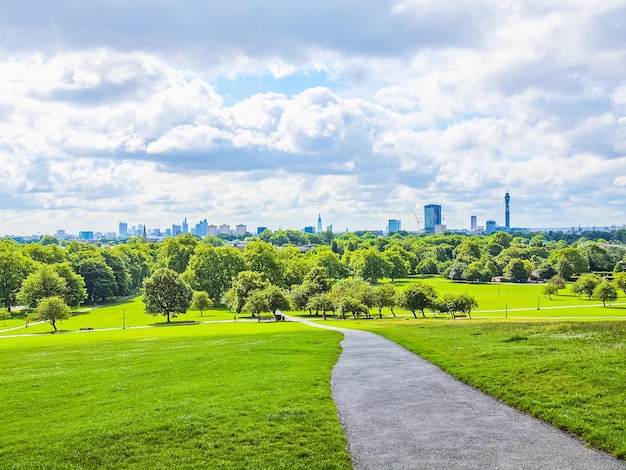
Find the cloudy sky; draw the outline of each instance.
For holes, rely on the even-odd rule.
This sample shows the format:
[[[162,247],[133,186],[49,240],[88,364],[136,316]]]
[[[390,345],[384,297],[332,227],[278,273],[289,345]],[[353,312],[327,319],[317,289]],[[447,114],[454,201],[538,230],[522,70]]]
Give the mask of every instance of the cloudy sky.
[[[210,222],[299,229],[316,223],[318,212],[336,230],[384,229],[389,218],[401,219],[404,230],[415,230],[426,203],[441,203],[447,227],[469,228],[470,215],[504,224],[504,192],[511,191],[512,225],[533,227],[622,225],[626,223],[626,0],[527,0],[523,1],[473,0],[458,2],[435,0],[230,0],[8,1],[0,2],[0,234],[56,233],[56,229],[116,231],[119,220],[164,229],[187,218],[191,226],[205,218]]]

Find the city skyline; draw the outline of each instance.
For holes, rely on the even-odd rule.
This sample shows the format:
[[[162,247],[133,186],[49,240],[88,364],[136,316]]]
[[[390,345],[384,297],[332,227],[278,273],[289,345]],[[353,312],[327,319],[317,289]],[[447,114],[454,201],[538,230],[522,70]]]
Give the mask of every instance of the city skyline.
[[[299,2],[239,0],[236,6],[213,1],[124,2],[59,2],[3,2],[0,12],[0,234],[55,233],[59,228],[73,233],[93,227],[112,232],[123,219],[163,227],[163,221],[212,220],[278,228],[316,226],[310,215],[321,213],[340,232],[385,227],[387,220],[403,220],[403,229],[413,231],[412,215],[433,202],[443,207],[448,228],[467,228],[470,215],[505,226],[501,196],[508,190],[513,197],[510,225],[517,227],[623,226],[626,221],[626,62],[626,0],[505,3],[489,0],[459,4],[424,0],[365,0],[361,2]]]

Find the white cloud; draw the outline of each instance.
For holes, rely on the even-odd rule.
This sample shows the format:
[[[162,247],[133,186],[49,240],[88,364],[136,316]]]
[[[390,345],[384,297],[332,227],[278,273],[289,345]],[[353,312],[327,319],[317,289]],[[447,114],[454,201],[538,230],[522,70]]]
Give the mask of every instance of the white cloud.
[[[224,222],[290,227],[307,226],[319,211],[337,227],[382,228],[390,217],[402,218],[410,227],[411,212],[426,202],[442,202],[449,226],[466,226],[471,211],[490,219],[489,211],[500,211],[502,194],[508,188],[514,196],[516,225],[537,226],[536,214],[556,225],[579,224],[579,213],[589,217],[588,224],[622,223],[626,148],[626,40],[621,26],[626,23],[626,1],[587,2],[582,0],[512,3],[476,0],[459,5],[426,0],[296,3],[276,0],[270,7],[252,1],[232,5],[221,2],[155,3],[110,4],[41,6],[37,11],[0,6],[0,90],[0,182],[5,202],[0,211],[9,231],[39,231],[88,224],[94,227],[110,218],[113,231],[118,218],[151,216],[150,224],[205,217]],[[237,100],[220,95],[218,83],[227,78],[242,89]],[[257,80],[265,91],[245,93],[245,84]],[[311,74],[322,77],[319,84],[311,82]]]

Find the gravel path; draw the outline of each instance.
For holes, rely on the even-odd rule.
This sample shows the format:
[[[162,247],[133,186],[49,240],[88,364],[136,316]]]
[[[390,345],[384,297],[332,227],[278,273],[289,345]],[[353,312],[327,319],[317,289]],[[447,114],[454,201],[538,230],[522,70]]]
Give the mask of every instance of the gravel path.
[[[332,391],[356,470],[377,469],[626,469],[626,463],[604,453],[586,448],[579,439],[526,415],[459,381],[423,359],[389,340],[368,332],[336,328],[310,323],[314,326],[338,330],[344,333],[343,351],[332,372]]]

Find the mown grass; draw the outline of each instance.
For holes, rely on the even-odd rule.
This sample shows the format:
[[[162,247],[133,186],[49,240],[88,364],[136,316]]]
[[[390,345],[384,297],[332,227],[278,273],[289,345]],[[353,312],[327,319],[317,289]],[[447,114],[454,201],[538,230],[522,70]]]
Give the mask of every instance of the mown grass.
[[[342,322],[342,326],[368,330],[382,335],[416,353],[466,382],[514,406],[558,427],[580,435],[589,445],[606,450],[621,458],[626,458],[626,321],[542,322],[500,321],[435,321],[406,319],[400,320]]]
[[[28,337],[7,337],[0,340],[1,371],[0,378],[0,469],[178,468],[327,469],[350,469],[350,459],[330,391],[330,371],[340,351],[341,334],[282,323],[232,323],[47,335]]]
[[[57,328],[61,331],[74,331],[90,327],[95,329],[110,328],[122,328],[124,324],[128,327],[152,325],[166,323],[166,316],[151,316],[145,313],[145,306],[141,296],[130,297],[108,305],[93,307],[85,306],[74,309],[73,313],[71,318],[57,323]],[[195,322],[233,320],[233,313],[225,307],[218,305],[201,312],[197,310],[191,309],[186,313],[173,318],[173,323],[195,321]],[[50,324],[32,324],[27,328],[21,328],[16,330],[6,331],[13,327],[22,327],[26,324],[21,315],[18,319],[7,320],[7,327],[0,326],[0,335],[47,333],[54,331]],[[249,315],[238,315],[239,319],[249,318]]]
[[[576,294],[570,293],[573,283],[569,283],[560,293],[549,298],[543,295],[543,283],[479,283],[453,282],[440,276],[415,276],[396,280],[394,284],[400,292],[413,282],[422,282],[432,285],[439,295],[446,293],[468,293],[476,298],[478,306],[471,315],[476,318],[535,318],[558,317],[565,318],[570,317],[579,318],[586,317],[595,318],[610,317],[617,318],[622,317],[626,318],[626,297],[620,290],[617,300],[604,308],[601,301],[590,299],[585,296],[580,297]],[[405,315],[409,313],[401,309],[396,309],[398,313]],[[384,309],[384,316],[391,316],[388,310]]]

